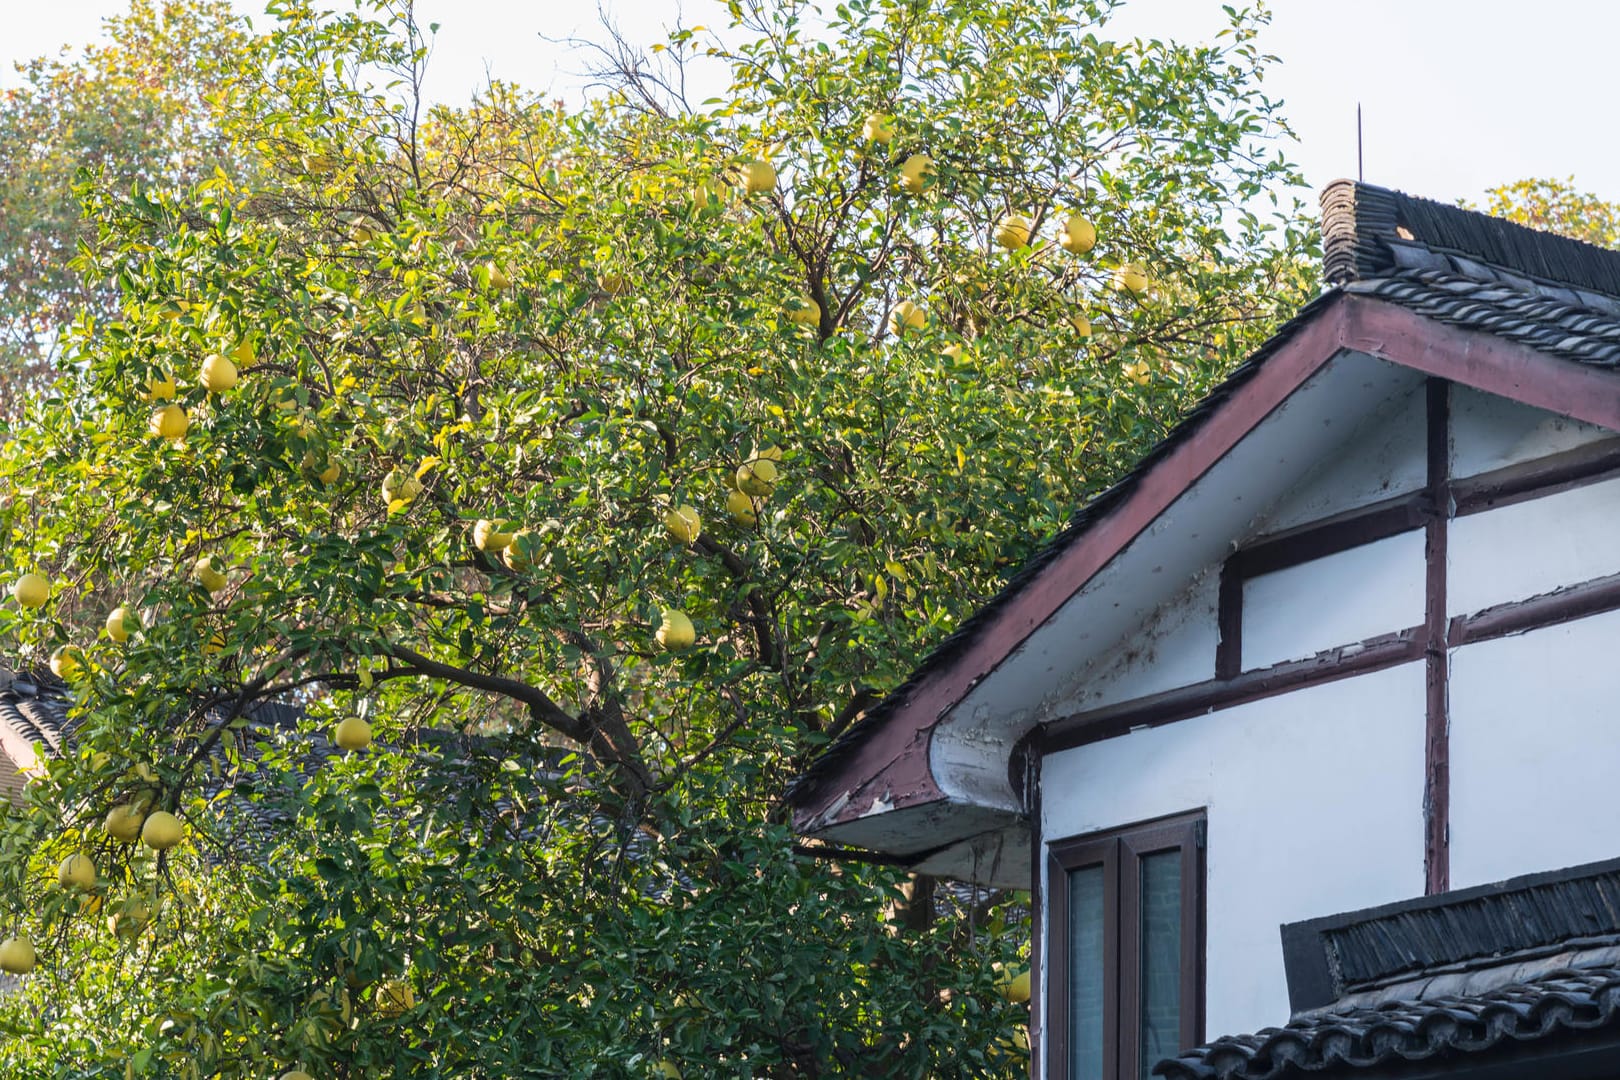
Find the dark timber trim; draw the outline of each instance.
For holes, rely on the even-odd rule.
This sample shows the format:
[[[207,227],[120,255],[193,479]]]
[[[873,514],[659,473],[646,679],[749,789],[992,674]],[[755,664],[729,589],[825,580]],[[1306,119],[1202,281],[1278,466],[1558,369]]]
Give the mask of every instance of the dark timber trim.
[[[1620,609],[1620,573],[1527,599],[1503,604],[1475,613],[1451,618],[1448,639],[1452,647],[1478,643]]]
[[[1429,494],[1426,490],[1390,499],[1256,539],[1238,550],[1222,566],[1217,604],[1218,638],[1215,669],[1217,679],[1231,680],[1243,673],[1242,642],[1244,585],[1254,578],[1339,553],[1423,527],[1431,514]]]
[[[1154,727],[1308,686],[1416,661],[1424,656],[1423,627],[1419,626],[1327,651],[1317,656],[1244,673],[1230,679],[1216,679],[1122,703],[1060,717],[1031,732],[1041,754],[1053,753],[1120,735],[1139,728]]]
[[[1425,826],[1425,886],[1428,896],[1449,890],[1449,651],[1447,641],[1447,551],[1450,496],[1450,383],[1431,377],[1426,384],[1427,412],[1427,495],[1436,512],[1429,514],[1425,529],[1426,571],[1425,632],[1426,676],[1425,736],[1425,785],[1423,803]]]
[[[1254,540],[1235,553],[1228,562],[1240,565],[1244,577],[1251,578],[1295,566],[1424,527],[1431,513],[1432,502],[1427,491],[1420,491],[1342,513],[1328,518]]]
[[[1218,680],[1231,680],[1242,673],[1242,602],[1245,579],[1241,566],[1235,559],[1228,559],[1222,568],[1219,584],[1217,608],[1218,637],[1215,661],[1215,675]]]
[[[1031,1077],[1045,1077],[1043,1031],[1045,1016],[1046,991],[1043,976],[1043,927],[1045,920],[1045,897],[1043,887],[1043,857],[1041,770],[1043,763],[1039,755],[1026,752],[1020,755],[1024,759],[1025,789],[1027,794],[1023,799],[1030,821],[1032,883],[1031,892],[1030,1003],[1028,1027]]]

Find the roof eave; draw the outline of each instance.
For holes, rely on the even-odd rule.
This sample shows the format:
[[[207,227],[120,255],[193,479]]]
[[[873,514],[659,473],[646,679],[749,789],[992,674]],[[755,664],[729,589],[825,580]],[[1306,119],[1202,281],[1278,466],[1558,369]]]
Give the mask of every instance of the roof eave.
[[[1346,349],[1591,424],[1620,431],[1620,373],[1551,356],[1527,345],[1431,319],[1385,301],[1335,290],[1307,307],[1210,396],[1216,407],[1199,409],[1159,445],[1137,470],[1103,495],[1035,560],[1034,572],[1020,576],[919,666],[916,673],[816,764],[789,793],[797,830],[816,834],[860,817],[946,801],[951,797],[933,771],[932,738],[941,720],[1182,494],[1331,358]]]

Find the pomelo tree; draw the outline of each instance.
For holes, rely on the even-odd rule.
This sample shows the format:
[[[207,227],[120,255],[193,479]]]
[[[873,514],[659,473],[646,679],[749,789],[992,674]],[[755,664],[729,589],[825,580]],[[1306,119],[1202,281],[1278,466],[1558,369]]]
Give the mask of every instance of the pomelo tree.
[[[57,392],[31,401],[0,454],[0,535],[9,579],[43,575],[49,600],[0,605],[0,641],[24,663],[56,655],[79,725],[0,826],[0,937],[27,936],[39,962],[0,1006],[14,1076],[329,1076],[1014,1076],[1022,1069],[1021,1012],[996,987],[1028,948],[1019,896],[918,889],[902,869],[833,859],[789,834],[783,786],[1296,305],[1309,286],[1307,246],[1248,13],[1211,46],[1107,40],[1108,3],[1067,0],[874,0],[822,11],[782,2],[731,3],[722,35],[680,30],[655,55],[606,73],[609,90],[576,112],[499,85],[466,108],[426,108],[416,95],[430,40],[405,7],[333,16],[284,0],[274,28],[229,57],[217,122],[264,170],[164,191],[88,181],[82,192],[95,232],[80,269],[117,303],[77,321]],[[731,91],[718,102],[682,100],[681,63],[726,64]],[[76,852],[95,863],[95,884],[57,879]]]

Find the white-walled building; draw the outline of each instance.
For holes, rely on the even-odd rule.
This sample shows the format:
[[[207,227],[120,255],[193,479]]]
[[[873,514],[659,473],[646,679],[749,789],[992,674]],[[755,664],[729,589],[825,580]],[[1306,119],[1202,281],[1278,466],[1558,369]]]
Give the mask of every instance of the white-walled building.
[[[797,828],[814,837],[909,859],[919,871],[1034,890],[1037,909],[1031,1030],[1035,1075],[1053,1080],[1144,1078],[1158,1061],[1169,1076],[1436,1075],[1464,1060],[1480,1075],[1611,1076],[1615,1061],[1582,1044],[1591,1073],[1539,1059],[1535,1070],[1513,1072],[1500,1039],[1387,1045],[1387,1051],[1285,1053],[1259,1036],[1185,1054],[1211,1036],[1283,1024],[1293,1014],[1322,1044],[1374,1036],[1343,1018],[1370,1005],[1417,1010],[1407,1027],[1434,1027],[1421,979],[1474,973],[1447,993],[1542,995],[1547,957],[1593,966],[1619,959],[1620,904],[1600,901],[1613,868],[1568,870],[1552,886],[1490,883],[1620,856],[1620,492],[1620,254],[1367,185],[1337,182],[1323,196],[1328,292],[1301,312],[1123,481],[1100,498],[802,778],[793,791]],[[1528,944],[1486,931],[1524,918],[1525,897],[1556,893],[1593,909]],[[1620,1008],[1620,976],[1577,988]],[[1471,934],[1399,936],[1418,917]],[[1372,933],[1401,956],[1375,962],[1356,952]],[[1607,1006],[1582,1032],[1620,1024]],[[1285,965],[1283,925],[1303,944]],[[1318,968],[1330,995],[1300,988]]]

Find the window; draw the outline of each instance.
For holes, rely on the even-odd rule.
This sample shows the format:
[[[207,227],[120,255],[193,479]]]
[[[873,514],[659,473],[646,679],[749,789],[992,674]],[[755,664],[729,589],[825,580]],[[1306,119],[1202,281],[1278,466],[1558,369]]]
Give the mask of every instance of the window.
[[[1053,1080],[1149,1080],[1152,1065],[1202,1041],[1204,817],[1197,813],[1052,844],[1049,849],[1047,1018],[1049,1075]]]

